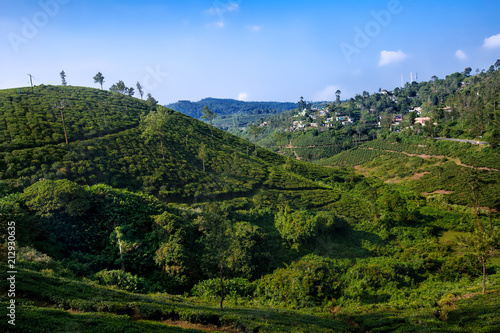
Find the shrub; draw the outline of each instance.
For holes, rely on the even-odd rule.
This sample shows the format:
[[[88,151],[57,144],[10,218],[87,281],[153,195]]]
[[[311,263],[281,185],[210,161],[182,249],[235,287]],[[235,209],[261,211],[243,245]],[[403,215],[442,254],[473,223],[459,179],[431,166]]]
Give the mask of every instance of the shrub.
[[[103,270],[95,274],[97,281],[102,285],[115,286],[121,289],[134,292],[138,292],[141,288],[142,283],[142,279],[130,273],[119,270]]]
[[[230,301],[236,301],[240,298],[247,299],[253,296],[255,286],[245,278],[235,278],[228,280],[224,280],[225,298]],[[220,279],[217,278],[201,281],[192,288],[191,293],[192,295],[205,300],[214,301],[219,299],[221,290],[220,287]]]
[[[309,255],[285,268],[281,268],[255,282],[256,286],[256,296],[273,304],[283,304],[298,307],[319,305],[332,299],[340,297],[343,286],[341,277],[346,271],[348,266],[348,262],[324,258],[314,255]]]
[[[288,211],[288,207],[277,214],[275,218],[275,225],[283,239],[287,241],[292,249],[299,250],[299,248],[315,236],[316,230],[316,220],[313,215],[306,211],[297,211],[290,213]]]
[[[53,262],[53,260],[47,254],[43,253],[40,252],[33,248],[29,247],[23,247],[18,250],[17,256],[18,255],[19,260],[29,261],[47,265]]]
[[[441,280],[448,281],[457,281],[464,277],[477,277],[481,275],[481,271],[479,268],[480,265],[477,259],[469,255],[466,255],[458,257],[449,257],[443,264],[438,272],[438,275]]]

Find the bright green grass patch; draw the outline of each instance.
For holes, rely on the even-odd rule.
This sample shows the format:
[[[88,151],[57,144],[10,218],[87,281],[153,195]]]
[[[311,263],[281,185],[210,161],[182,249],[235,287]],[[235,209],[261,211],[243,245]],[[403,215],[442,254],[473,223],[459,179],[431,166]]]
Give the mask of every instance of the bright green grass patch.
[[[454,231],[446,231],[441,235],[440,239],[439,237],[440,242],[456,242],[458,237],[465,236],[466,233],[462,232]]]

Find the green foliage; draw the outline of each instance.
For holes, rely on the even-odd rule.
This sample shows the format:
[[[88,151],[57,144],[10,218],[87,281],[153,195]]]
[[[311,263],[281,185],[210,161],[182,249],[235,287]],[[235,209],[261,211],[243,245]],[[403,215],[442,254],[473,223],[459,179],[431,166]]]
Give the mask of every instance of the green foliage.
[[[15,227],[15,237],[18,245],[23,246],[31,244],[34,244],[41,232],[40,228],[34,219],[23,207],[23,201],[20,194],[16,193],[4,197],[0,197],[0,240],[2,243],[7,240],[8,234],[8,227]]]
[[[92,78],[94,79],[94,83],[99,83],[101,87],[101,90],[104,82],[104,77],[101,72],[99,72]]]
[[[264,241],[265,236],[259,227],[251,224],[250,222],[241,221],[232,224],[225,234],[231,239],[227,260],[227,265],[230,270],[231,275],[240,277],[251,278],[256,276],[257,266],[261,264],[260,260],[264,254],[259,252],[259,247]]]
[[[132,292],[137,292],[141,290],[141,279],[137,276],[130,273],[119,270],[103,270],[96,273],[95,276],[96,279],[101,285],[114,286],[118,288]]]
[[[287,206],[275,216],[275,225],[281,236],[289,245],[293,249],[298,250],[316,235],[316,220],[313,215],[306,211],[302,211],[288,212],[289,208]]]
[[[59,212],[64,213],[70,216],[82,216],[90,207],[89,197],[85,189],[73,182],[66,180],[42,180],[25,189],[22,197],[29,209],[33,211],[38,215],[48,217],[52,216],[53,213]]]
[[[140,119],[148,119],[153,104],[136,99],[99,90],[77,87],[61,87],[41,86],[35,95],[17,95],[14,90],[0,90],[0,160],[0,178],[10,188],[23,188],[35,183],[40,179],[68,179],[82,185],[105,183],[116,187],[143,191],[169,200],[180,201],[192,199],[200,200],[213,195],[247,194],[255,189],[266,178],[268,165],[282,158],[268,152],[261,152],[258,158],[247,155],[247,148],[252,147],[249,143],[214,128],[213,137],[209,134],[212,129],[207,125],[171,110],[161,113],[166,116],[161,136],[145,131],[151,142],[147,143],[141,135],[145,133],[140,126]],[[62,145],[64,138],[58,114],[53,109],[53,103],[63,99],[68,100],[68,105],[64,110],[69,142],[68,146]],[[202,162],[198,157],[198,149],[202,144],[206,145],[209,156],[217,156],[204,164],[208,172],[203,172]],[[162,155],[158,154],[159,149],[151,148],[161,144],[163,139],[164,150]],[[152,121],[152,126],[159,123]]]
[[[146,143],[147,143],[154,138],[159,138],[161,145],[162,158],[165,159],[164,146],[164,137],[166,130],[167,132],[166,126],[170,114],[170,110],[162,106],[157,106],[157,110],[151,112],[141,119],[142,134],[141,137],[147,138]]]
[[[485,294],[486,280],[486,264],[490,261],[492,256],[494,255],[497,248],[500,248],[500,230],[497,228],[487,228],[479,225],[478,229],[467,236],[459,238],[459,243],[465,247],[467,253],[476,258],[482,266],[483,280],[483,286],[482,293]]]
[[[340,296],[342,291],[342,283],[341,278],[348,268],[348,262],[334,260],[312,255],[308,255],[286,267],[275,270],[272,274],[264,276],[260,280],[256,281],[256,288],[255,295],[264,301],[273,305],[284,304],[296,307],[314,306],[322,304]]]
[[[182,101],[168,105],[168,107],[180,112],[184,113],[194,118],[200,118],[202,115],[202,108],[206,105],[212,110],[221,116],[229,114],[238,113],[253,115],[254,113],[258,118],[267,113],[273,113],[286,111],[295,107],[295,103],[264,102],[246,102],[229,99],[204,98],[198,102]]]
[[[373,160],[377,157],[381,156],[384,158],[396,158],[399,156],[397,154],[390,152],[383,151],[377,150],[371,150],[359,148],[355,148],[351,150],[344,151],[329,158],[322,159],[317,163],[320,165],[331,166],[348,167],[352,167],[365,164]]]
[[[446,259],[438,272],[438,277],[444,281],[457,281],[465,277],[477,277],[481,275],[478,268],[478,264],[477,259],[470,255],[463,255],[465,256],[451,257]]]
[[[417,263],[406,263],[386,258],[380,259],[371,259],[359,261],[352,267],[348,271],[344,277],[347,287],[344,292],[345,297],[359,299],[365,303],[371,303],[382,302],[389,299],[393,290],[402,289],[421,281],[423,277],[419,276]]]
[[[229,214],[226,207],[213,204],[206,206],[206,207],[201,216],[196,220],[199,230],[204,237],[199,240],[205,249],[202,262],[203,261],[206,274],[214,276],[218,276],[219,266],[222,274],[223,267],[227,266],[227,260],[229,256],[229,249],[231,241],[228,234],[228,231],[230,227]]]
[[[224,294],[228,301],[238,303],[238,301],[243,300],[249,301],[253,296],[255,288],[254,284],[243,278],[233,278],[235,279],[224,280]],[[191,293],[194,296],[203,300],[214,302],[218,302],[221,293],[220,286],[220,281],[217,279],[208,279],[210,280],[205,280],[198,283],[192,288]]]
[[[253,144],[214,128],[185,116],[149,102],[95,89],[41,86],[35,95],[17,94],[12,90],[0,91],[0,129],[0,234],[4,243],[7,224],[14,220],[20,246],[18,262],[23,278],[19,285],[20,302],[45,304],[67,310],[104,312],[151,320],[179,320],[216,325],[229,324],[246,332],[312,331],[316,332],[376,330],[458,329],[461,325],[451,320],[455,305],[463,295],[480,290],[476,258],[460,255],[468,249],[439,236],[447,230],[471,231],[479,221],[498,226],[498,214],[482,206],[498,207],[498,172],[492,169],[471,172],[466,166],[500,168],[493,147],[479,148],[465,144],[433,141],[422,137],[388,133],[328,160],[345,168],[326,168],[257,148],[258,156],[250,154]],[[294,157],[292,150],[307,161],[352,147],[354,140],[365,141],[366,129],[347,127],[273,135],[282,147],[290,141],[301,148],[277,148]],[[51,106],[62,98],[68,101],[65,113],[70,145],[61,144],[61,125]],[[495,261],[485,270],[489,291],[499,288],[498,275]],[[359,100],[335,107],[356,117],[361,108],[371,105]],[[85,279],[92,276],[104,284],[125,290],[162,293],[148,296],[110,290]],[[235,307],[222,312],[214,308],[222,291]],[[148,122],[153,127],[161,123],[161,131],[144,132],[146,119],[160,112],[165,118]],[[36,318],[45,311],[30,303],[22,308]],[[309,156],[307,144],[323,143],[316,156]],[[270,125],[256,138],[268,143],[266,136],[278,129]],[[191,291],[194,298],[189,301],[163,293],[181,294]],[[103,321],[126,327],[127,318],[107,319]],[[370,103],[393,104],[384,97],[375,95]],[[352,166],[360,164],[360,172],[377,176],[380,180],[360,176]],[[416,94],[421,87],[405,87]],[[158,142],[166,147],[160,157]],[[472,319],[465,326],[478,328]],[[496,320],[484,318],[492,328]],[[301,308],[296,313],[283,308]],[[116,270],[123,264],[127,272]],[[0,244],[1,254],[7,250]]]

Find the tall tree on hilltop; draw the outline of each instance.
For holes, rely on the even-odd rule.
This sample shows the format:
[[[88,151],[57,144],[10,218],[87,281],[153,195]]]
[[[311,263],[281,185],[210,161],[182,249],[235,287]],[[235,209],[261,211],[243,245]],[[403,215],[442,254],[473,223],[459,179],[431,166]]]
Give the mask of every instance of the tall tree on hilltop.
[[[65,86],[67,85],[66,76],[66,74],[64,70],[60,72],[61,79],[62,81],[62,85]]]
[[[128,96],[131,97],[134,95],[134,88],[132,87],[128,87],[126,91]]]
[[[497,59],[494,65],[497,71],[498,70],[500,69],[500,59]]]
[[[162,156],[163,160],[165,160],[164,143],[165,129],[168,118],[170,114],[168,109],[164,106],[158,105],[156,111],[152,111],[146,116],[141,119],[141,123],[142,133],[141,137],[147,138],[147,142],[156,137],[160,140]]]
[[[470,67],[468,67],[464,69],[463,75],[466,77],[470,77],[472,70],[472,68]]]
[[[92,78],[94,79],[94,83],[99,83],[101,87],[101,91],[103,89],[104,77],[101,72],[99,72]]]
[[[114,84],[110,87],[110,91],[115,92],[122,94],[126,94],[128,92],[128,88],[124,83],[124,81],[120,80],[115,84]]]
[[[213,128],[212,123],[213,119],[215,119],[217,115],[217,113],[211,111],[208,107],[206,104],[202,111],[203,114],[201,118],[207,119],[209,122],[211,126],[210,128],[211,130],[211,135],[213,138]]]
[[[148,93],[147,95],[147,99],[146,102],[150,107],[152,109],[156,106],[158,102],[151,94],[152,93]]]
[[[305,109],[306,105],[306,104],[303,97],[301,95],[300,100],[298,103],[298,107],[300,112],[301,112]]]
[[[144,91],[142,90],[143,88],[139,82],[137,82],[136,85],[137,91],[138,91],[141,98],[142,101],[143,99],[143,97]]]
[[[338,89],[335,93],[336,97],[336,104],[339,105],[340,105],[341,101],[340,99],[341,93],[340,89],[339,91]]]

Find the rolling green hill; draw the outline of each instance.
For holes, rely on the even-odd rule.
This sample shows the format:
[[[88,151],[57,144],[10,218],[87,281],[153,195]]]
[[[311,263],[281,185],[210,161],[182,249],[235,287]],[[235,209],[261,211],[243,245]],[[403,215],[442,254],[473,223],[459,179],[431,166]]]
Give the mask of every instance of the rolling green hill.
[[[260,149],[257,157],[253,153],[253,145],[221,130],[215,130],[212,136],[208,125],[170,109],[164,134],[166,159],[162,158],[158,137],[150,140],[141,137],[140,120],[154,107],[138,99],[90,88],[41,86],[36,88],[35,94],[18,94],[16,89],[0,91],[0,158],[0,180],[12,188],[23,188],[41,179],[69,179],[81,184],[105,183],[116,187],[138,190],[176,201],[191,200],[201,197],[243,195],[251,192],[264,185],[274,167],[284,164],[287,159]],[[207,146],[206,171],[203,171],[203,162],[199,155],[201,145]],[[66,146],[60,106],[61,101],[69,144]]]
[[[499,247],[499,214],[481,205],[497,206],[497,171],[477,168],[495,166],[496,158],[487,148],[474,150],[474,156],[450,143],[423,143],[413,137],[404,141],[396,135],[386,135],[385,140],[367,142],[356,150],[342,153],[326,167],[279,155],[247,141],[178,112],[115,93],[90,88],[39,86],[32,95],[13,89],[0,91],[0,243],[1,269],[7,271],[6,262],[16,267],[16,304],[20,330],[30,330],[35,320],[40,331],[84,330],[137,332],[163,329],[174,332],[218,331],[235,332],[331,332],[447,330],[456,331],[494,331],[499,327],[498,299],[500,284],[498,263],[453,236],[483,237],[489,251]],[[156,112],[162,116],[160,129],[145,137],[146,120]],[[420,157],[407,154],[442,154],[442,148],[474,169],[440,157]],[[10,251],[8,235],[15,223],[16,263],[7,262]],[[2,279],[0,301],[3,308],[8,307],[10,282]],[[448,199],[438,195],[426,197],[422,190],[440,191],[454,185],[454,194]],[[486,294],[480,295],[483,275],[481,258],[485,258]],[[356,155],[369,170],[354,169],[357,160],[341,154]],[[407,178],[420,171],[422,183]],[[14,331],[4,320],[0,325],[3,331]]]

